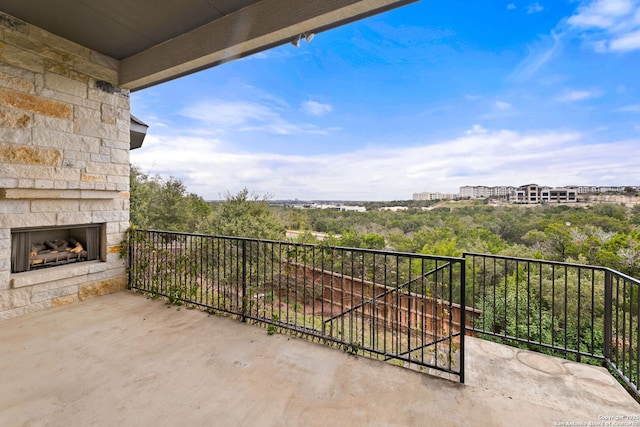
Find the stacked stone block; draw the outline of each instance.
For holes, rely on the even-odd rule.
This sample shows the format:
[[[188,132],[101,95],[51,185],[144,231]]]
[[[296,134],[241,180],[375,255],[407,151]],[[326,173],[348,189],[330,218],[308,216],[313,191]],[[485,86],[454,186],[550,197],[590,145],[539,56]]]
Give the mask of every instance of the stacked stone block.
[[[129,92],[117,87],[118,61],[85,48],[0,12],[0,320],[6,318],[126,288],[125,262],[120,255],[121,244],[129,224]],[[86,223],[103,223],[106,233],[103,240],[105,257],[100,261],[75,264],[16,274],[10,273],[11,230],[17,228],[77,225]]]

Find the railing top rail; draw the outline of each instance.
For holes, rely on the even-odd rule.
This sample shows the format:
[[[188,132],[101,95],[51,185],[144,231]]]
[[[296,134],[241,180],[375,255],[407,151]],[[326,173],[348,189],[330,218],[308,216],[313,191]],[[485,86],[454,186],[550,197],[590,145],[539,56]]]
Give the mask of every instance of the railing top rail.
[[[640,280],[636,278],[632,277],[613,269],[606,267],[608,268],[602,268],[606,271],[627,281],[632,282],[640,286]]]
[[[517,257],[500,255],[490,254],[485,254],[469,252],[463,252],[462,257],[471,256],[510,260],[522,262],[541,263],[560,266],[565,266],[572,267],[595,270],[616,272],[618,274],[622,274],[608,268],[600,266],[587,265],[583,264],[573,263],[540,259],[528,258]]]
[[[302,247],[326,249],[335,249],[354,252],[369,253],[381,255],[409,257],[413,258],[443,261],[448,262],[460,263],[464,261],[464,257],[454,257],[393,251],[373,249],[347,247],[339,246],[334,246],[323,244],[316,244],[293,242],[280,240],[276,240],[229,236],[170,231],[147,229],[131,229],[135,232],[142,232],[197,237],[224,239],[265,243],[280,244],[285,244]]]

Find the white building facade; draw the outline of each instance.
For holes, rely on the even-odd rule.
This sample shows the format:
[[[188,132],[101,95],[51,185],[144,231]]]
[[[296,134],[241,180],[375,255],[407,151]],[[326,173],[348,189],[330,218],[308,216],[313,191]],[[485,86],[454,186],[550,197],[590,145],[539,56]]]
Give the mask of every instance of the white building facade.
[[[495,186],[491,187],[485,186],[464,186],[460,188],[460,198],[469,198],[474,199],[479,198],[498,197],[502,197],[506,198],[515,192],[516,188],[512,186]]]
[[[423,192],[419,193],[413,193],[413,201],[422,201],[443,200],[447,200],[454,199],[458,198],[458,194],[452,193],[428,192]]]

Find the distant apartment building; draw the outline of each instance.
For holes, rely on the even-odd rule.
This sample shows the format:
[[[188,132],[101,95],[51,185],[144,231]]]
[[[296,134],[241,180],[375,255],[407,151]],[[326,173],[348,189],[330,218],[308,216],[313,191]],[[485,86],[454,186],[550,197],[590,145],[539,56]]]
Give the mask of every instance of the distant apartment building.
[[[573,188],[552,188],[550,189],[545,189],[540,191],[540,196],[541,202],[558,203],[570,203],[578,201],[577,193],[577,189]]]
[[[413,193],[413,200],[416,201],[442,200],[454,199],[458,198],[458,194],[452,193],[428,192],[423,192],[419,193]]]
[[[460,188],[460,192],[459,194],[460,198],[470,198],[474,199],[478,198],[501,197],[508,198],[511,194],[515,192],[516,188],[512,186],[495,186],[491,187],[485,186],[464,186]]]
[[[571,188],[577,188],[578,194],[582,194],[607,193],[624,193],[628,189],[635,191],[640,191],[640,186],[575,186]]]
[[[518,187],[510,186],[461,186],[458,194],[431,192],[413,193],[413,200],[431,200],[454,199],[458,198],[465,199],[473,199],[502,198],[514,203],[570,203],[577,202],[579,195],[587,194],[608,193],[623,193],[629,189],[636,191],[640,191],[640,186],[581,186],[573,185],[562,187],[558,187],[540,186],[536,184],[529,184]]]
[[[540,192],[541,188],[536,184],[529,184],[522,186],[518,187],[511,197],[511,201],[515,203],[539,203],[540,199]]]
[[[544,202],[549,203],[570,203],[577,202],[578,198],[578,192],[577,188],[554,188],[538,186],[537,184],[528,184],[518,188],[512,196],[511,201],[515,203],[540,203]]]
[[[486,186],[464,186],[460,188],[459,194],[461,198],[483,198],[490,197],[491,192],[491,188]]]
[[[595,186],[577,186],[578,193],[581,194],[596,193],[600,192],[599,187]]]
[[[602,187],[597,187],[600,189],[596,192],[602,193],[611,192],[624,192],[625,187],[623,186],[604,186]]]

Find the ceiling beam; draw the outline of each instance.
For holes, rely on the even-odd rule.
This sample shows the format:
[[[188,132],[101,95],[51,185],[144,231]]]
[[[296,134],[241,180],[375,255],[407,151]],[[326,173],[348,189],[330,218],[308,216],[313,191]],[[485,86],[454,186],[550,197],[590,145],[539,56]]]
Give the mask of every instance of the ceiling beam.
[[[259,2],[125,59],[120,62],[120,86],[134,91],[265,50],[291,41],[297,36],[306,32],[317,33],[413,2],[418,0],[324,0],[320,1],[298,0],[264,0]]]

